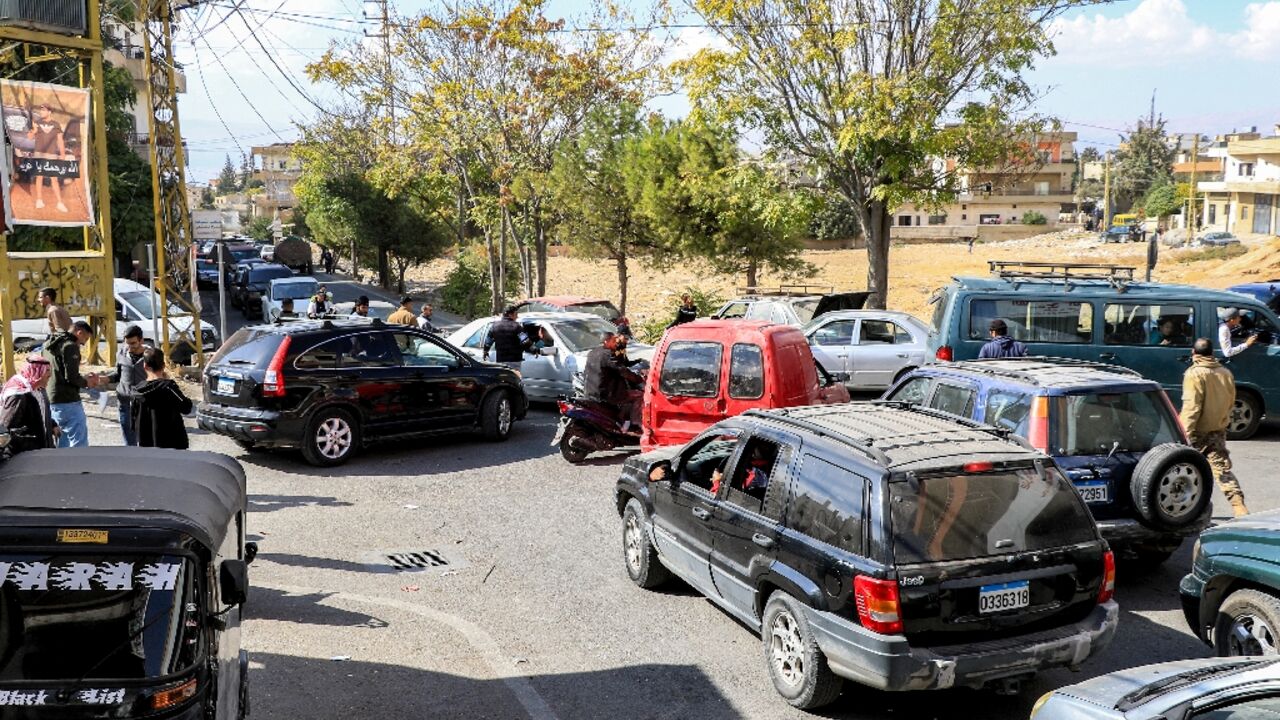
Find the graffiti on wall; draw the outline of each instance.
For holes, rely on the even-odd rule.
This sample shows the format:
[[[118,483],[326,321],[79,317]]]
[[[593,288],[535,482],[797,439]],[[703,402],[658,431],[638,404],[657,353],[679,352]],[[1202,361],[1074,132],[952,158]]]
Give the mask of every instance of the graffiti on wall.
[[[58,301],[72,316],[106,316],[114,313],[113,288],[113,275],[110,271],[108,259],[96,254],[59,255],[28,253],[10,253],[9,260],[14,285],[9,308],[13,318],[39,318],[45,314],[39,300],[40,289],[53,286],[58,292]]]

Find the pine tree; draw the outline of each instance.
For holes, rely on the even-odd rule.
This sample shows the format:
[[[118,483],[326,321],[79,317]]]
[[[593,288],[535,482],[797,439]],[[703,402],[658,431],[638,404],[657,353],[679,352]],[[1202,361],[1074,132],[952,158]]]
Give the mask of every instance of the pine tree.
[[[242,154],[241,166],[239,180],[237,186],[238,190],[243,191],[248,189],[253,173],[253,165],[250,156],[246,154]]]
[[[1153,113],[1150,117],[1139,120],[1135,129],[1125,138],[1122,148],[1117,152],[1113,175],[1113,185],[1118,208],[1131,208],[1155,187],[1172,183],[1172,168],[1177,149],[1167,141],[1166,121]]]
[[[229,155],[227,153],[224,165],[220,173],[218,180],[218,188],[219,194],[228,194],[237,191],[237,178],[235,170]]]

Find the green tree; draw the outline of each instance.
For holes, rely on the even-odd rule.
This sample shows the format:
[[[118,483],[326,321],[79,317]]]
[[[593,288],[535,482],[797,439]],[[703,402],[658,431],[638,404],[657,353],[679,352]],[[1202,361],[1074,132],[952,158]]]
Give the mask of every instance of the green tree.
[[[1079,156],[1081,162],[1096,162],[1102,160],[1102,156],[1097,147],[1089,146],[1082,150]]]
[[[220,172],[218,179],[218,195],[226,195],[235,192],[238,188],[238,179],[235,168],[228,153],[225,159],[224,165]]]
[[[255,240],[262,242],[270,241],[273,236],[273,223],[272,219],[264,216],[253,217],[249,222],[245,231],[247,235]]]
[[[207,210],[215,208],[215,197],[211,188],[206,186],[201,192],[200,205],[200,209],[205,209]]]
[[[1151,188],[1142,201],[1142,205],[1147,216],[1153,216],[1162,219],[1179,212],[1185,200],[1185,195],[1179,192],[1179,188],[1173,184],[1163,184],[1158,186]]]
[[[1172,168],[1177,149],[1167,142],[1166,121],[1161,117],[1150,117],[1138,121],[1135,129],[1124,138],[1121,148],[1117,152],[1113,169],[1112,188],[1118,207],[1133,208],[1152,188],[1172,183]]]
[[[1022,77],[1037,58],[1054,52],[1046,29],[1048,21],[1083,0],[827,0],[818,3],[807,0],[692,0],[693,9],[715,32],[725,49],[708,48],[679,65],[697,114],[723,117],[757,131],[783,157],[809,165],[825,191],[842,196],[853,208],[868,249],[868,289],[872,291],[871,307],[884,307],[888,286],[890,211],[906,201],[933,207],[956,197],[961,174],[966,168],[1020,169],[1034,163],[1031,140],[1049,124],[1030,109],[1037,95]],[[945,166],[934,161],[939,157],[956,161]]]

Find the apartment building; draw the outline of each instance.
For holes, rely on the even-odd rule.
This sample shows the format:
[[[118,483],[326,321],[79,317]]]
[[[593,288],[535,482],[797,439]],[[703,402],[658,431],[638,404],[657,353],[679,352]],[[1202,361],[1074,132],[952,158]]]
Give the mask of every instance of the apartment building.
[[[1273,136],[1265,137],[1255,130],[1221,136],[1215,140],[1214,149],[1223,151],[1223,179],[1197,182],[1197,192],[1201,199],[1201,213],[1200,224],[1203,229],[1227,231],[1240,235],[1280,235],[1280,124],[1276,124]]]

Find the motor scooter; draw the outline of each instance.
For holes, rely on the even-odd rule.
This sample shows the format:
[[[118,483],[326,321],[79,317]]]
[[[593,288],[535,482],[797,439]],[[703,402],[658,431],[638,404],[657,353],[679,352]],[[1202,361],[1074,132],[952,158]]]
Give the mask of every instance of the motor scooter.
[[[557,431],[550,445],[559,447],[561,454],[568,462],[576,464],[585,460],[589,454],[624,447],[639,447],[639,427],[629,427],[627,432],[622,431],[625,419],[618,415],[618,406],[585,398],[582,393],[581,373],[576,373],[573,386],[577,392],[574,398],[561,398],[558,402],[561,417]],[[648,368],[647,363],[642,363],[635,369],[643,379]]]

